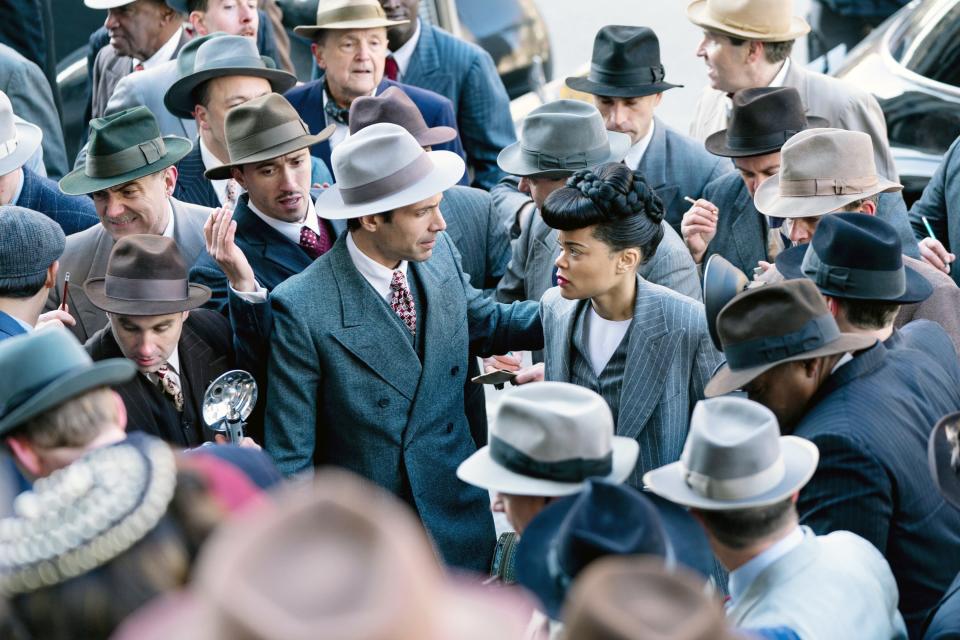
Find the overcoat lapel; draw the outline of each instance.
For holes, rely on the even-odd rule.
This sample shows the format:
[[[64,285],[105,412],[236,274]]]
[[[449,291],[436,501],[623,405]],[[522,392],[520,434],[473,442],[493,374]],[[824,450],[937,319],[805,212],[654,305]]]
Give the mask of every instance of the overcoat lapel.
[[[109,257],[114,243],[112,237],[101,227],[98,234],[97,245],[86,273],[82,274],[78,273],[71,274],[71,285],[68,294],[71,315],[78,319],[86,335],[91,336],[104,327],[107,321],[103,311],[95,307],[85,295],[76,296],[72,293],[78,289],[91,274],[102,274],[106,273]]]
[[[660,198],[664,207],[664,211],[670,211],[679,191],[679,186],[675,184],[668,184],[668,176],[672,175],[667,166],[667,137],[666,126],[658,119],[654,117],[654,131],[652,139],[639,164],[638,169],[644,176],[647,182]]]
[[[290,275],[299,273],[308,267],[312,261],[299,245],[294,244],[276,230],[265,223],[249,208],[247,201],[248,196],[244,194],[238,202],[234,217],[237,222],[237,232],[250,249],[257,252],[267,261],[272,262]]]
[[[758,237],[762,239],[763,246],[766,247],[765,226],[762,221],[761,214],[753,208],[749,192],[741,180],[741,185],[733,207],[733,213],[736,217],[731,226],[737,249],[742,264],[752,264],[759,260],[767,258],[765,251],[763,256],[757,256],[755,252],[757,247],[755,241]]]

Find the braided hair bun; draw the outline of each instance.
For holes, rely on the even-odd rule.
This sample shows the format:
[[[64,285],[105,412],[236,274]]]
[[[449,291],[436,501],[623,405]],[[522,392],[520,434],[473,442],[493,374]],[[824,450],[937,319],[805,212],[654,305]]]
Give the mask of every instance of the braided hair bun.
[[[641,173],[630,171],[625,165],[619,164],[613,167],[622,167],[621,171],[607,165],[602,166],[605,171],[603,177],[589,169],[580,170],[568,179],[567,186],[579,189],[582,194],[591,199],[597,208],[610,221],[629,216],[644,214],[657,224],[663,220],[664,212],[662,201],[649,186]]]

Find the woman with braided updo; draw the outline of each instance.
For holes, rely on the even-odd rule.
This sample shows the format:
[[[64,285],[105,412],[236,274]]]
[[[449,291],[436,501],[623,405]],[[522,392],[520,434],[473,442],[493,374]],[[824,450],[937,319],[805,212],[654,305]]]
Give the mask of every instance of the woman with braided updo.
[[[679,459],[686,437],[690,414],[720,358],[709,338],[703,304],[645,280],[636,270],[653,256],[663,235],[663,204],[641,175],[620,163],[609,163],[592,170],[580,170],[546,199],[542,212],[543,221],[558,231],[560,254],[556,261],[556,287],[545,293],[540,304],[545,336],[545,378],[582,385],[602,394],[613,412],[618,435],[636,438],[640,445],[640,457],[629,482],[639,488],[643,472]]]

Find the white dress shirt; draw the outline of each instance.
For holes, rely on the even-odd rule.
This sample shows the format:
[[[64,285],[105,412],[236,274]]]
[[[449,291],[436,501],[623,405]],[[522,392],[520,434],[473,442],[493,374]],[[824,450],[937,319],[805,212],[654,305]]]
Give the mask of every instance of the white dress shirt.
[[[133,64],[135,68],[140,63],[144,70],[152,68],[175,57],[175,52],[183,31],[182,25],[166,43],[149,58],[143,61],[133,58]]]
[[[650,127],[646,135],[631,146],[624,158],[624,163],[633,170],[637,170],[653,136],[655,125],[655,121],[651,120]]]
[[[174,239],[175,222],[175,218],[172,206],[168,197],[166,201],[167,212],[168,214],[168,223],[162,235],[167,238]]]
[[[603,319],[591,306],[588,310],[587,323],[587,332],[588,336],[587,343],[592,368],[596,376],[600,376],[610,359],[626,336],[633,319],[614,321]]]
[[[392,294],[391,287],[394,271],[399,270],[407,277],[407,261],[401,261],[396,270],[385,267],[368,256],[359,249],[353,240],[352,233],[348,233],[346,241],[347,249],[352,262],[362,276],[374,289],[380,295],[389,302]]]
[[[320,230],[318,218],[312,198],[307,193],[306,197],[308,204],[307,212],[303,220],[299,222],[289,222],[278,220],[268,216],[260,211],[254,204],[252,200],[248,200],[248,205],[251,211],[266,224],[276,230],[288,240],[293,243],[299,246],[302,226],[306,226],[319,235]]]
[[[728,583],[731,602],[737,601],[766,568],[801,544],[804,539],[804,532],[798,524],[793,531],[776,543],[749,561],[730,573]]]
[[[214,155],[204,143],[201,136],[198,143],[200,148],[201,158],[205,168],[208,169],[225,164]],[[227,184],[231,179],[222,179],[218,180],[208,179],[214,190],[221,205],[225,203],[226,199]],[[246,192],[238,183],[237,185],[240,189],[240,193]]]
[[[410,61],[418,43],[421,31],[421,24],[419,18],[417,18],[415,31],[408,41],[397,50],[391,54],[398,66],[398,72],[396,81],[401,82],[409,66]]]
[[[16,171],[18,172],[18,181],[17,186],[10,201],[6,204],[13,205],[17,205],[22,192],[23,187],[24,183],[24,176],[22,168],[18,168]]]

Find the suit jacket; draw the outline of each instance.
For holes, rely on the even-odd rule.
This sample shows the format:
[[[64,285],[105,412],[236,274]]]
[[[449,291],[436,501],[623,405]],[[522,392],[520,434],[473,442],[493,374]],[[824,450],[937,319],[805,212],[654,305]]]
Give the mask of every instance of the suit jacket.
[[[8,338],[27,333],[25,329],[10,315],[0,310],[0,341]]]
[[[452,103],[446,98],[431,91],[392,81],[384,78],[376,89],[378,95],[391,86],[399,87],[410,97],[420,110],[428,127],[445,126],[456,128],[456,119]],[[324,80],[322,75],[319,79],[295,87],[287,91],[284,95],[307,124],[312,134],[317,134],[327,126],[326,117],[323,106]],[[331,150],[329,142],[325,140],[310,147],[312,156],[321,158],[332,172],[330,157]],[[453,141],[432,147],[436,150],[446,150],[454,152],[466,159],[462,143],[458,136]],[[463,177],[460,184],[467,184],[467,178]]]
[[[473,287],[483,290],[487,295],[492,294],[503,275],[510,258],[510,243],[507,229],[502,223],[493,200],[488,192],[470,187],[454,186],[444,192],[440,208],[447,225],[446,231],[460,253],[463,270],[469,275]]]
[[[895,327],[900,328],[917,319],[923,319],[933,321],[942,327],[950,337],[957,352],[960,352],[960,289],[948,275],[924,262],[904,255],[904,264],[913,268],[926,278],[933,287],[933,293],[929,298],[917,304],[903,305],[895,318]]]
[[[792,59],[784,80],[783,86],[796,88],[809,114],[825,118],[829,121],[829,126],[848,130],[861,131],[872,137],[877,170],[879,174],[891,180],[897,181],[898,176],[892,153],[889,146],[884,115],[875,97],[849,83],[805,68],[796,60]],[[725,92],[713,89],[708,86],[704,90],[696,107],[690,131],[692,138],[703,141],[712,133],[726,128],[728,115],[728,98]]]
[[[703,389],[721,359],[709,338],[703,304],[658,285],[647,282],[638,276],[633,322],[631,326],[616,434],[638,440],[641,454],[628,483],[641,489],[643,474],[647,471],[678,460],[682,451],[694,405],[703,398]],[[569,382],[574,326],[578,315],[589,300],[569,300],[562,297],[558,287],[544,293],[541,303],[545,340],[544,356],[546,380]]]
[[[210,181],[204,175],[205,168],[200,149],[199,141],[193,136],[193,149],[176,164],[178,173],[176,185],[172,196],[184,202],[192,203],[207,207],[216,208],[222,205]]]
[[[926,217],[938,240],[950,251],[956,253],[960,248],[960,137],[952,143],[943,160],[925,188],[921,197],[914,203],[909,212],[909,221],[918,240],[927,237],[928,233],[923,223],[923,217]],[[960,285],[960,266],[953,265],[950,274],[956,284]]]
[[[23,185],[16,205],[43,213],[59,224],[66,235],[77,233],[98,224],[99,220],[92,199],[87,196],[70,196],[61,192],[55,181],[37,175],[23,166]]]
[[[431,259],[409,264],[408,274],[415,279],[425,307],[418,314],[422,360],[398,318],[352,264],[344,237],[305,270],[281,284],[270,294],[273,317],[264,446],[284,474],[298,473],[320,464],[337,464],[367,478],[407,500],[415,508],[447,564],[486,572],[496,540],[486,492],[456,479],[456,467],[476,449],[463,410],[468,357],[543,347],[543,335],[536,303],[498,305],[473,288],[461,268],[455,247],[448,237],[440,233]]]
[[[840,531],[818,536],[805,526],[803,542],[765,568],[737,599],[731,600],[726,614],[731,623],[741,629],[782,626],[794,629],[802,640],[846,640],[852,638],[869,638],[877,640],[903,639],[907,637],[903,619],[897,609],[897,585],[883,556],[865,540],[847,531]]]
[[[808,404],[810,408],[793,432],[815,443],[821,453],[816,473],[800,493],[798,507],[802,522],[821,534],[839,530],[848,530],[870,541],[888,559],[901,595],[900,606],[912,637],[960,569],[960,554],[946,551],[960,548],[960,513],[950,508],[937,490],[927,470],[927,440],[932,427],[942,416],[960,409],[960,387],[941,373],[941,369],[919,350],[888,349],[879,342],[832,373]],[[933,325],[925,325],[913,339],[928,341],[929,349],[951,349],[949,338]]]
[[[38,66],[4,44],[0,44],[0,89],[9,97],[15,114],[28,122],[40,127],[43,133],[41,145],[47,175],[57,180],[67,173],[69,167],[66,155],[63,133],[52,91],[46,77]]]
[[[100,223],[81,232],[68,237],[65,250],[61,257],[56,286],[50,292],[46,306],[48,310],[60,307],[64,274],[71,272],[71,284],[68,294],[69,311],[76,320],[76,325],[70,328],[79,341],[83,343],[108,322],[105,313],[93,305],[84,293],[82,285],[87,279],[104,276],[114,240]],[[203,226],[209,215],[211,209],[181,202],[172,198],[170,200],[175,218],[174,237],[187,264],[191,266],[205,249]]]
[[[721,255],[748,276],[752,278],[752,271],[761,260],[767,261],[767,218],[757,210],[744,181],[738,173],[729,173],[710,183],[704,190],[702,197],[716,205],[719,210],[716,234],[708,245],[701,264],[705,265],[710,257],[715,254]]]
[[[923,630],[922,640],[955,640],[960,637],[960,573],[953,582],[927,620]]]
[[[168,89],[179,77],[176,58],[137,73],[129,73],[119,78],[104,108],[104,114],[111,114],[140,105],[148,107],[155,116],[162,135],[176,135],[192,140],[196,138],[197,129],[195,120],[178,118],[169,112],[164,105],[163,98]]]
[[[419,38],[402,79],[404,83],[432,91],[449,99],[454,107],[460,135],[473,175],[473,185],[489,190],[504,175],[497,165],[497,157],[501,149],[517,141],[510,109],[510,101],[491,56],[481,47],[458,38],[439,28],[421,21]]]

